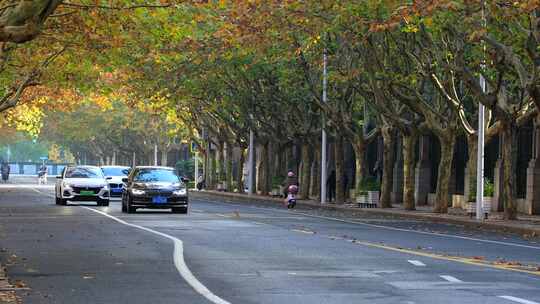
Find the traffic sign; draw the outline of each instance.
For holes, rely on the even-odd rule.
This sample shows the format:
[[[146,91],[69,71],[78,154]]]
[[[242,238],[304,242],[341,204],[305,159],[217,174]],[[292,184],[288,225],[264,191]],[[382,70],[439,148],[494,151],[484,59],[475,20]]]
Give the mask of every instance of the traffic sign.
[[[46,156],[42,156],[41,158],[40,156],[40,160],[48,160],[48,157]]]

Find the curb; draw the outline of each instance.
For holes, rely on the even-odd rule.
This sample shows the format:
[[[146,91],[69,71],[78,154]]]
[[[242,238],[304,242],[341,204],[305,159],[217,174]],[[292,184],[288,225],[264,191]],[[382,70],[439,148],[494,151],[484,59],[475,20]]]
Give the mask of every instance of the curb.
[[[298,201],[297,204],[301,206],[333,211],[339,211],[348,213],[354,216],[365,214],[370,214],[388,216],[398,218],[407,218],[432,222],[460,225],[475,229],[486,229],[501,232],[507,232],[516,233],[525,236],[529,236],[536,237],[540,236],[540,225],[531,226],[524,223],[502,222],[478,221],[474,219],[468,219],[451,217],[446,215],[426,214],[415,212],[388,209],[368,208],[352,208],[344,206],[334,205],[323,205],[306,201]],[[211,198],[224,200],[228,202],[239,203],[250,203],[254,202],[268,204],[283,204],[283,199],[274,198],[255,195],[250,196],[243,194],[209,191],[191,191],[190,195],[194,198],[206,199]]]

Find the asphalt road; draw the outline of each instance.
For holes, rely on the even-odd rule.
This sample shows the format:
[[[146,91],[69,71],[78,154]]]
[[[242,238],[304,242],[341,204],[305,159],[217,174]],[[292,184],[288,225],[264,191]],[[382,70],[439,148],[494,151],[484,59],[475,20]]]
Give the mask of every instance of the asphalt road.
[[[51,198],[52,188],[29,188],[0,186],[0,260],[8,266],[8,273],[13,281],[18,280],[30,289],[19,291],[24,303],[308,303],[475,303],[540,303],[540,275],[521,265],[540,265],[540,243],[517,236],[486,232],[471,232],[455,226],[382,218],[348,219],[309,210],[290,211],[273,207],[201,201],[193,201],[189,215],[173,214],[168,212],[139,210],[137,214],[129,215],[120,212],[120,202],[112,202],[109,207],[97,207],[93,204],[56,206]],[[499,266],[487,262],[496,260],[501,261]]]

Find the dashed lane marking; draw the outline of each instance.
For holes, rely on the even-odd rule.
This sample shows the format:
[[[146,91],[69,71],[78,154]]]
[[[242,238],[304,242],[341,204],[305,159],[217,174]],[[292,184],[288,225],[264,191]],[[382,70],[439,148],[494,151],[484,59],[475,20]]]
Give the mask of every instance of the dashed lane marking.
[[[463,283],[463,281],[456,278],[452,276],[448,275],[440,275],[441,278],[449,282],[456,283]]]
[[[416,260],[408,260],[409,263],[415,266],[424,267],[426,266],[423,262]]]
[[[299,229],[292,229],[291,231],[297,232],[305,234],[309,234],[311,235],[316,233],[314,231]]]
[[[519,297],[507,296],[497,296],[500,298],[504,299],[518,303],[525,304],[540,304],[540,303],[524,299],[518,298]]]

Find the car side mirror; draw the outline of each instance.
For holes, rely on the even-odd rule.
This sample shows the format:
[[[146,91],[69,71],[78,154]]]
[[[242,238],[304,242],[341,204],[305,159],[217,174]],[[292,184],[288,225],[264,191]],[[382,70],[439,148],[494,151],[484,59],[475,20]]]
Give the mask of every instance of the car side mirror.
[[[62,179],[62,175],[57,175],[56,178],[58,179]]]
[[[106,177],[106,180],[112,180],[112,177]]]
[[[189,178],[183,177],[181,177],[181,181],[185,183],[189,182]]]
[[[128,182],[128,178],[122,178],[122,182],[127,183]]]

